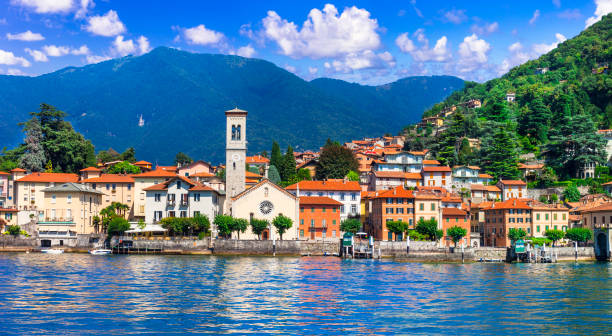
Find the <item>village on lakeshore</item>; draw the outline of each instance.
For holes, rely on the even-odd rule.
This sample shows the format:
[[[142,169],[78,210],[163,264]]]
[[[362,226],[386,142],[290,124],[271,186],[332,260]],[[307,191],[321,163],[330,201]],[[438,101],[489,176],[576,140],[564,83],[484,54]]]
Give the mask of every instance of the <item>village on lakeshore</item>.
[[[481,167],[468,165],[448,166],[431,157],[429,149],[405,150],[405,136],[387,136],[357,140],[341,144],[329,140],[319,151],[293,152],[290,146],[284,156],[275,142],[270,155],[266,152],[247,156],[247,111],[236,108],[226,111],[226,161],[217,166],[203,160],[193,160],[180,152],[174,165],[163,166],[135,158],[105,162],[81,169],[79,174],[44,171],[27,171],[19,167],[0,173],[0,222],[4,234],[34,236],[43,247],[74,246],[80,236],[104,234],[146,239],[162,239],[169,236],[195,236],[219,239],[252,240],[340,241],[346,233],[366,235],[376,241],[432,241],[439,248],[456,247],[511,247],[518,240],[527,240],[536,245],[552,244],[573,246],[573,242],[606,244],[612,222],[612,182],[604,183],[604,193],[590,193],[587,188],[570,185],[565,187],[535,188],[531,182],[546,168],[543,162],[518,163],[522,178],[514,180],[496,179]],[[434,118],[424,118],[418,125],[440,131],[455,109],[449,108]],[[583,178],[593,178],[596,174],[595,165],[587,165],[580,170]],[[612,155],[612,130],[599,131],[608,141],[607,156]],[[481,102],[469,101],[470,108],[478,108]],[[470,146],[479,146],[478,140],[468,139]]]

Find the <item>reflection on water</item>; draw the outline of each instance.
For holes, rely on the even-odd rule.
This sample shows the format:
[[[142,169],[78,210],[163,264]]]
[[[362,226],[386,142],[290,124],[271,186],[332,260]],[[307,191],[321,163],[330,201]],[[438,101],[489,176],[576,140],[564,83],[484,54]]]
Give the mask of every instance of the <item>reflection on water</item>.
[[[0,328],[5,335],[21,334],[34,335],[60,334],[65,335],[122,334],[248,333],[257,334],[420,334],[424,335],[453,334],[503,335],[508,334],[581,334],[612,335],[612,264],[581,263],[543,264],[424,264],[369,260],[342,260],[335,258],[287,258],[188,256],[113,256],[21,254],[0,254]]]

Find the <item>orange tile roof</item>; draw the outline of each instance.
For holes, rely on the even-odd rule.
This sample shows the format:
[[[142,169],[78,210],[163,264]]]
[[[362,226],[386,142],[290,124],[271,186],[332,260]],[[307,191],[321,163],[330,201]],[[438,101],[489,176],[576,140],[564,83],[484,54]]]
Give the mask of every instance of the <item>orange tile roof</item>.
[[[376,177],[383,178],[389,178],[410,179],[416,179],[420,180],[421,178],[421,174],[419,173],[407,173],[400,171],[375,171],[373,172]]]
[[[470,187],[471,190],[476,190],[494,192],[501,192],[501,189],[498,187],[494,185],[489,185],[475,184],[471,184]]]
[[[21,168],[15,168],[10,171],[11,172],[25,172],[27,171]]]
[[[358,181],[345,181],[341,179],[331,179],[326,181],[302,181],[295,184],[291,185],[286,188],[288,190],[295,190],[299,187],[300,190],[305,190],[316,191],[320,190],[343,191],[362,191]]]
[[[94,167],[89,167],[79,170],[82,172],[90,172],[88,171],[97,172],[102,171],[101,169]]]
[[[428,164],[432,165],[430,164],[440,165],[441,163],[437,160],[423,160],[423,164]]]
[[[250,171],[246,171],[245,174],[246,177],[249,177],[262,178],[263,176],[259,174],[254,173]]]
[[[594,212],[599,212],[612,211],[612,202],[608,202],[598,206],[592,207],[593,208],[583,210],[583,212],[587,213]]]
[[[333,199],[329,197],[300,196],[302,197],[299,197],[299,201],[300,205],[329,205],[338,206],[338,207],[342,205],[342,203]]]
[[[441,200],[446,203],[462,203],[462,201],[461,197],[449,196],[443,196]]]
[[[149,177],[153,178],[154,177],[173,177],[178,176],[174,173],[170,172],[166,170],[157,169],[155,170],[133,175],[131,176],[137,178]]]
[[[164,170],[169,171],[176,172],[178,168],[176,167],[178,166],[159,166],[159,164],[156,168],[156,170]]]
[[[78,182],[79,178],[78,174],[62,173],[32,173],[17,180],[17,182],[52,182],[56,183],[74,182],[74,183]]]
[[[264,157],[260,155],[256,155],[254,156],[247,156],[246,158],[246,162],[247,164],[252,163],[269,163],[270,161],[269,159]]]
[[[485,210],[504,209],[502,210],[511,209],[531,209],[527,202],[526,202],[522,199],[512,198],[502,202],[493,202],[489,208],[483,209]]]
[[[414,193],[415,197],[415,199],[436,200],[440,200],[442,198],[437,193],[428,191],[419,191]]]
[[[494,203],[491,201],[483,201],[485,202],[477,203],[473,203],[471,206],[472,209],[485,209],[491,207],[491,205]]]
[[[500,180],[500,183],[504,185],[526,185],[526,183],[524,181],[520,180]]]
[[[375,197],[377,193],[374,191],[362,191],[361,193],[361,197],[362,199]]]
[[[494,177],[488,174],[479,174],[478,177],[481,178],[486,178],[491,179]]]
[[[245,183],[256,184],[260,181],[256,179],[253,179],[245,178]]]
[[[398,187],[388,190],[383,191],[379,191],[375,197],[376,198],[392,198],[390,197],[397,198],[414,198],[414,194],[413,190],[408,190],[401,186],[398,186]]]
[[[11,174],[1,171],[0,170],[0,175],[9,175]]]
[[[142,189],[145,191],[162,191],[167,190],[169,184],[174,180],[179,179],[185,182],[191,186],[189,189],[191,191],[213,191],[218,192],[212,188],[190,179],[184,176],[175,175],[174,178],[159,184],[154,185],[150,187]]]
[[[444,207],[446,208],[442,208],[442,215],[445,216],[466,216],[467,214],[467,212],[461,209],[453,207]]]
[[[4,208],[0,208],[0,212],[18,212],[18,210],[16,209]]]
[[[99,177],[91,178],[82,180],[81,182],[84,183],[134,183],[134,179],[130,176],[129,175],[117,174],[103,174]]]
[[[152,165],[152,163],[142,160],[135,162],[132,164],[137,165]]]
[[[518,165],[518,169],[542,169],[544,166],[544,164],[536,164],[528,165],[520,163]]]
[[[422,169],[423,172],[451,172],[451,168],[447,166],[443,166],[425,167],[425,165]]]

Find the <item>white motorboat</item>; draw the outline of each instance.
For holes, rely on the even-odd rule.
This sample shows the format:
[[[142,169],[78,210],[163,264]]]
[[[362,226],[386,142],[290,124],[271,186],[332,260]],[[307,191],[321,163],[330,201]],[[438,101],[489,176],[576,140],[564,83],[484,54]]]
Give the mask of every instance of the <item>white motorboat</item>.
[[[108,249],[97,249],[93,250],[90,250],[89,253],[93,255],[106,255],[111,254],[112,251]]]
[[[64,250],[60,249],[45,249],[40,251],[43,253],[50,254],[60,254],[64,253]]]

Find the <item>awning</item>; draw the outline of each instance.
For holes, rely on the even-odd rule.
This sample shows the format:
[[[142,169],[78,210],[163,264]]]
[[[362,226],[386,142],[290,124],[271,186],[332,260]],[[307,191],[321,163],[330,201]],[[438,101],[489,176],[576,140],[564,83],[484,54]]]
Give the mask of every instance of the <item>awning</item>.
[[[127,233],[135,233],[156,232],[165,232],[168,231],[160,226],[161,225],[155,224],[148,224],[142,229],[139,228],[137,223],[135,224],[131,223],[131,229],[124,232]]]

